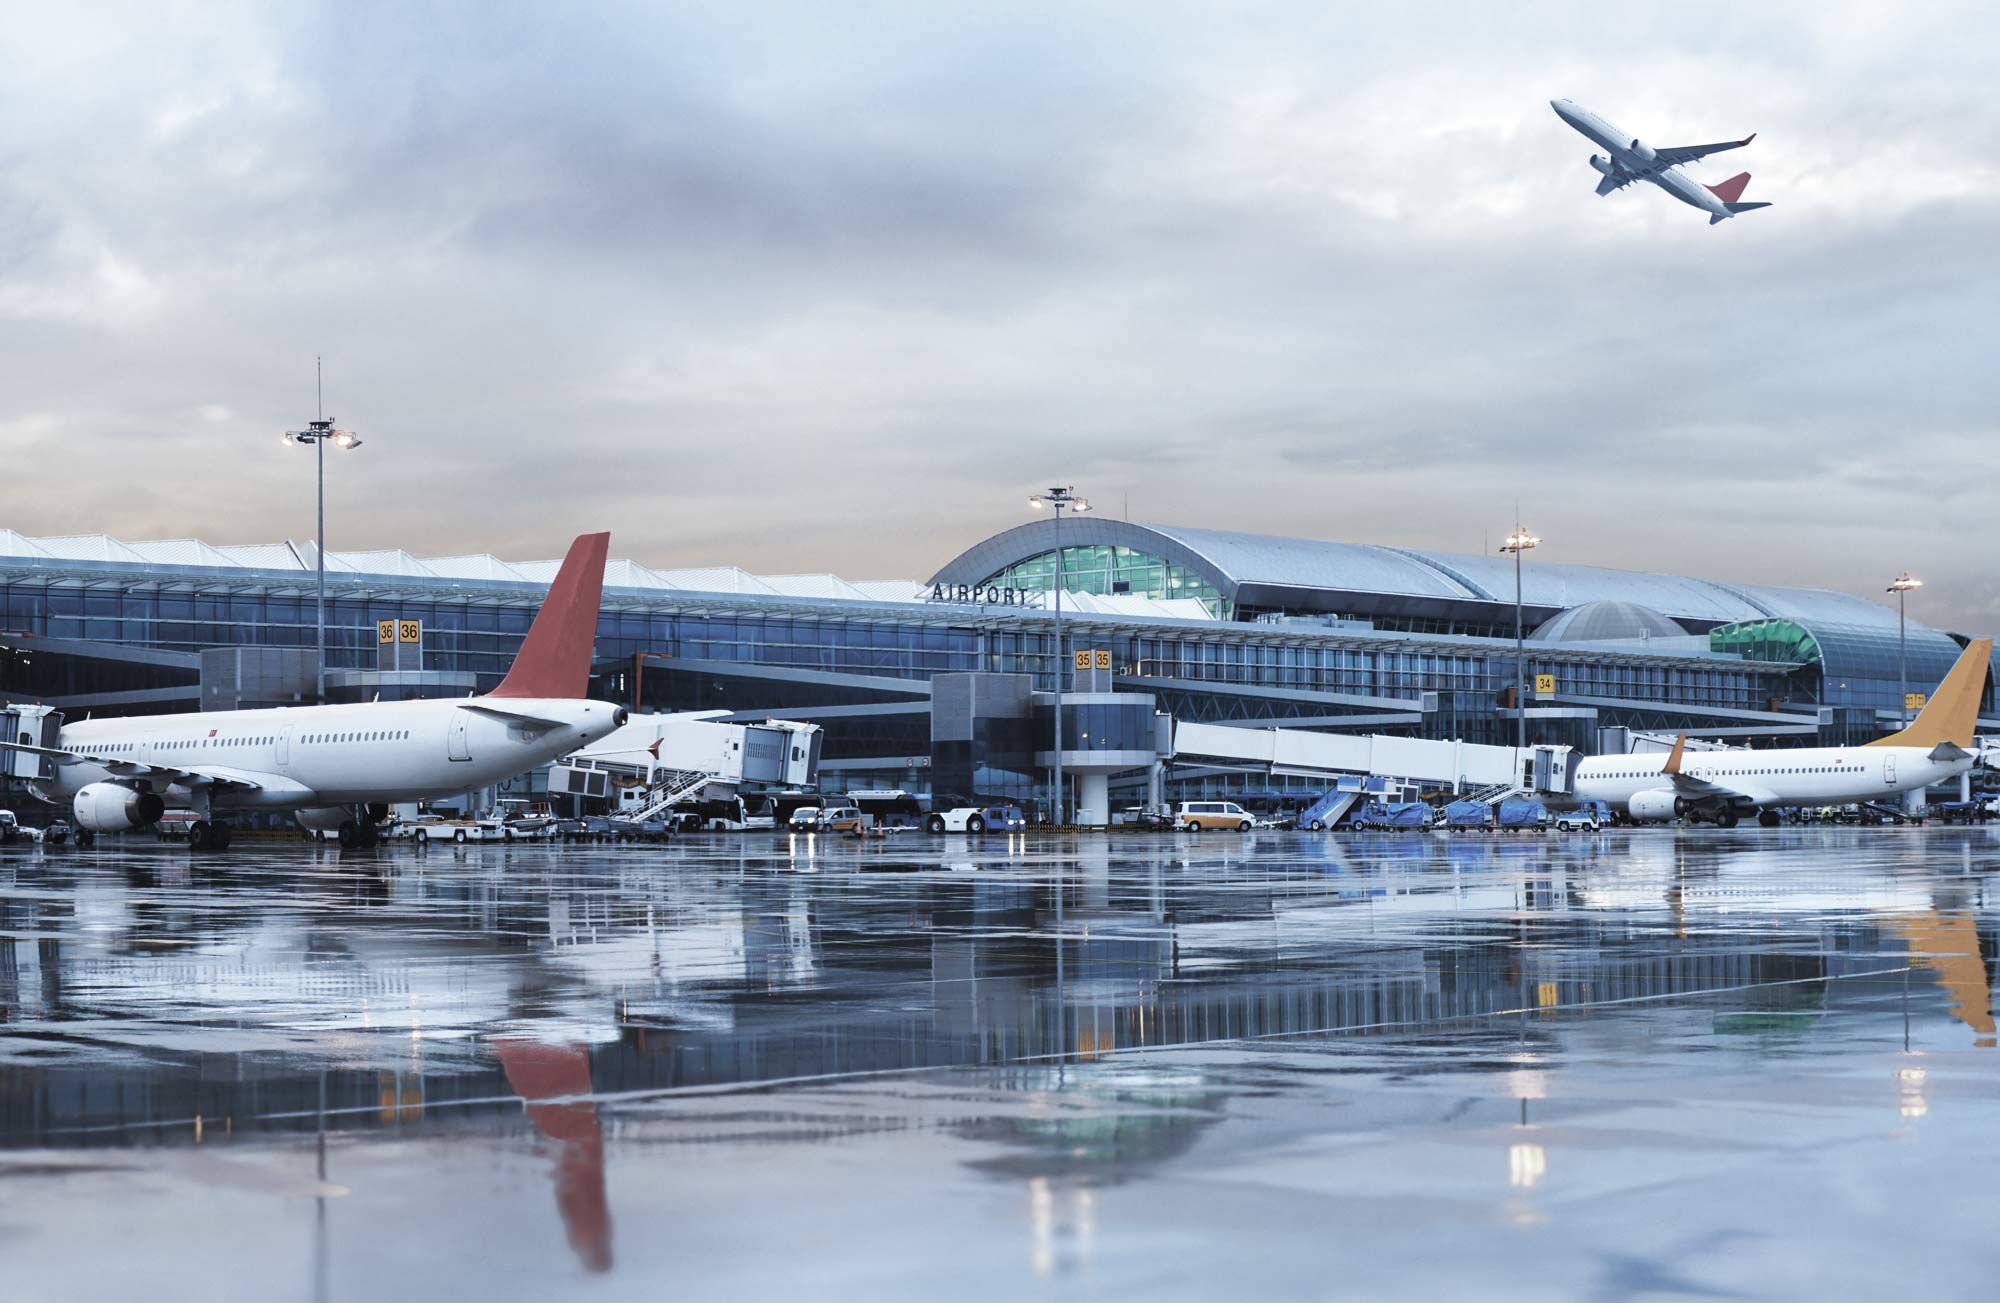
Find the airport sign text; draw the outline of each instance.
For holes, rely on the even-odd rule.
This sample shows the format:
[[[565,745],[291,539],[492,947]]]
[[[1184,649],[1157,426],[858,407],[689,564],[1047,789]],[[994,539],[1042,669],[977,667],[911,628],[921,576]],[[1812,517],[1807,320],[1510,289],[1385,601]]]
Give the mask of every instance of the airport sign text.
[[[1041,590],[1010,586],[967,584],[934,584],[927,600],[932,603],[944,604],[1028,607],[1040,607],[1044,595]]]

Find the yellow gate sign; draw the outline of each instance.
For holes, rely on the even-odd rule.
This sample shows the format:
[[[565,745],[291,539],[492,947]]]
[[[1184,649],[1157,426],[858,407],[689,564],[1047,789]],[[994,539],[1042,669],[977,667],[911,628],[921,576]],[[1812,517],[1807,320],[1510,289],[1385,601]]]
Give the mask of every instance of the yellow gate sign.
[[[1927,705],[1928,695],[1922,692],[1910,692],[1905,694],[1904,701],[1905,710],[1921,710]]]
[[[1073,656],[1074,670],[1087,670],[1091,668],[1092,653],[1088,650],[1077,650]]]
[[[413,644],[421,642],[421,622],[417,620],[401,620],[398,624],[398,639],[401,643]]]
[[[1553,697],[1556,692],[1556,676],[1552,674],[1536,674],[1534,687],[1535,695],[1539,698]]]
[[[394,643],[396,639],[396,621],[392,619],[378,620],[378,643],[385,645]]]
[[[1094,651],[1094,667],[1099,670],[1108,670],[1112,669],[1111,653],[1103,648]]]

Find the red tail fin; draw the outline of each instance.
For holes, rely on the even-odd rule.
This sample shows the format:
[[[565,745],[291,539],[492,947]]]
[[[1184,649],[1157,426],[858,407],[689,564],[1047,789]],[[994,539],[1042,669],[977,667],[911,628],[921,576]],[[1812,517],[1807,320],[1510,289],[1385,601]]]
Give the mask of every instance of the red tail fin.
[[[583,698],[588,688],[590,662],[599,613],[609,533],[581,535],[572,544],[506,677],[491,695],[495,697],[538,698]]]
[[[1751,177],[1748,171],[1737,175],[1716,185],[1705,187],[1726,204],[1738,202]]]

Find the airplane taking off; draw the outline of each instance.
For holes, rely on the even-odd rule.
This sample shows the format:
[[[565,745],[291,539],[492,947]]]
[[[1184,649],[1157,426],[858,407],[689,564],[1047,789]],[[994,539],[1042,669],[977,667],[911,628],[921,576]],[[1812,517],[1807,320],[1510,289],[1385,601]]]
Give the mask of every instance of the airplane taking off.
[[[1686,733],[1665,757],[1635,754],[1593,757],[1579,763],[1573,793],[1580,800],[1599,799],[1626,810],[1635,820],[1664,819],[1696,811],[1711,812],[1722,827],[1734,826],[1739,815],[1754,812],[1767,827],[1778,823],[1778,809],[1870,802],[1922,789],[1965,773],[1974,763],[1973,734],[1994,640],[1972,640],[1915,720],[1899,732],[1856,747],[1685,752]]]
[[[1607,155],[1591,155],[1589,163],[1602,177],[1595,191],[1601,197],[1637,181],[1649,181],[1679,200],[1708,213],[1711,226],[1744,211],[1771,206],[1768,202],[1739,202],[1751,176],[1747,171],[1711,187],[1695,181],[1678,170],[1680,166],[1717,153],[1746,146],[1755,139],[1755,133],[1741,140],[1690,146],[1652,147],[1598,115],[1568,99],[1554,99],[1549,105],[1564,122],[1606,150]]]
[[[578,750],[626,724],[626,709],[586,698],[609,536],[600,532],[574,540],[504,680],[491,693],[477,697],[164,715],[65,723],[53,748],[0,742],[52,761],[53,775],[29,784],[41,799],[72,805],[80,844],[88,845],[96,832],[129,831],[153,824],[168,808],[192,811],[191,849],[227,849],[231,828],[222,813],[232,809],[291,810],[306,829],[338,832],[342,847],[374,845],[376,824],[393,804],[441,798],[492,785]]]

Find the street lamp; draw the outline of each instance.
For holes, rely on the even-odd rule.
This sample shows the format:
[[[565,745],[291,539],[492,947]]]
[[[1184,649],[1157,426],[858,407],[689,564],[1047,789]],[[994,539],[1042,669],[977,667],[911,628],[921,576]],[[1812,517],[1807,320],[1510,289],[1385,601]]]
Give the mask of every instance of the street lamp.
[[[1522,611],[1522,554],[1538,545],[1542,541],[1521,527],[1517,520],[1513,533],[1508,536],[1499,550],[1503,553],[1513,553],[1516,575],[1516,672],[1517,750],[1526,751],[1525,720],[1526,716],[1524,646]]]
[[[1062,627],[1063,559],[1061,537],[1061,523],[1065,509],[1077,515],[1091,510],[1088,500],[1076,496],[1073,486],[1059,486],[1029,498],[1030,508],[1052,507],[1055,513],[1054,550],[1056,560],[1055,577],[1054,629],[1056,661],[1054,720],[1054,757],[1052,787],[1052,807],[1055,821],[1059,826],[1063,821],[1063,701],[1064,677],[1067,666]]]
[[[316,703],[325,704],[326,631],[325,622],[324,450],[328,442],[344,450],[356,449],[364,442],[350,431],[336,430],[332,417],[313,420],[305,430],[287,430],[282,437],[287,446],[309,444],[315,446],[317,465],[317,519],[315,543],[317,574],[316,618]]]
[[[1923,586],[1922,580],[1912,577],[1906,569],[1885,591],[1895,593],[1898,598],[1899,623],[1899,717],[1903,726],[1907,727],[1909,723],[1909,705],[1906,668],[1906,631],[1905,600],[1907,592]]]

